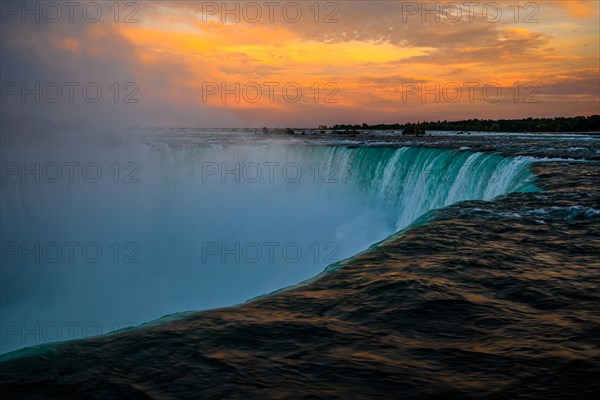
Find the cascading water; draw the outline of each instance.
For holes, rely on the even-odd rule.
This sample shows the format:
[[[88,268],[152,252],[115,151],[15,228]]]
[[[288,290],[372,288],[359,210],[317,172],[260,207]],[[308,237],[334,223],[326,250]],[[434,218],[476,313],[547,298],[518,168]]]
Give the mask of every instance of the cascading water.
[[[1,309],[3,328],[2,353],[40,343],[91,336],[146,322],[173,313],[232,305],[315,276],[330,263],[353,255],[405,227],[430,210],[464,200],[478,199],[487,200],[513,191],[536,191],[526,158],[507,158],[497,155],[422,148],[361,147],[296,145],[179,145],[155,142],[149,144],[99,148],[63,147],[52,150],[30,148],[3,152],[1,205],[2,227]]]

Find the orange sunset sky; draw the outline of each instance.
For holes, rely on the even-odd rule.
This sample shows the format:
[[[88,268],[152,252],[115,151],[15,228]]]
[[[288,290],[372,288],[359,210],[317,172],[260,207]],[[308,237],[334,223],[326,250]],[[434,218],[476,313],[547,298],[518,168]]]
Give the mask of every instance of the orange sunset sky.
[[[17,96],[4,96],[2,108],[11,114],[40,116],[60,122],[82,120],[120,125],[186,127],[316,126],[321,124],[398,122],[474,118],[510,118],[588,115],[600,113],[599,8],[597,1],[473,2],[410,2],[390,0],[386,1],[286,2],[179,2],[120,2],[117,16],[112,2],[101,2],[103,17],[96,22],[86,21],[76,9],[74,22],[61,21],[23,21],[14,10],[2,10],[2,82],[11,82],[97,82],[104,90],[100,102],[90,103],[75,97],[74,102],[23,101]],[[121,85],[118,102],[113,99],[114,90],[109,88],[115,81]],[[123,90],[124,84],[134,82],[138,90]],[[122,103],[126,94],[138,102]]]

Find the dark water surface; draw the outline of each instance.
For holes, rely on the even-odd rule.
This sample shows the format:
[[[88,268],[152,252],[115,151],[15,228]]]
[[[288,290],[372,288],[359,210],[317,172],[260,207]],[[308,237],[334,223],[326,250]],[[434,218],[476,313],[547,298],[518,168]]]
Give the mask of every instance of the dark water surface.
[[[195,398],[200,399],[428,399],[432,398],[551,399],[592,399],[600,394],[600,164],[594,160],[598,144],[590,144],[586,160],[536,163],[531,167],[543,192],[510,194],[492,202],[467,201],[427,214],[428,223],[409,229],[334,267],[310,283],[235,307],[192,313],[181,318],[102,337],[36,348],[0,363],[0,385],[4,398],[159,399]],[[559,156],[573,148],[582,148],[581,144],[562,147]],[[520,153],[517,148],[502,152]]]

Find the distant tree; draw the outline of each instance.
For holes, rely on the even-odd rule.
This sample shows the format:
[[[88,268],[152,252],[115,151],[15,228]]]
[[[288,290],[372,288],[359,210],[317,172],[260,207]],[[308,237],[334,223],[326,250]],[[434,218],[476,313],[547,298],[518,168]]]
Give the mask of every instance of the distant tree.
[[[345,133],[350,133],[359,130],[400,130],[403,135],[424,135],[426,130],[453,131],[485,131],[496,132],[500,131],[509,132],[589,132],[591,131],[600,132],[600,115],[594,115],[590,116],[583,116],[568,118],[529,118],[517,120],[487,120],[473,119],[458,121],[445,121],[397,124],[357,125],[334,125],[334,131],[345,131]]]

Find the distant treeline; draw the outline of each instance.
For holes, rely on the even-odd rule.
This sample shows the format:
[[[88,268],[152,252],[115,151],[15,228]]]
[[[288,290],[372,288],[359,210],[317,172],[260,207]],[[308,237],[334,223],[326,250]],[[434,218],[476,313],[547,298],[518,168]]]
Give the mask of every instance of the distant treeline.
[[[474,119],[459,121],[443,121],[399,124],[355,125],[336,125],[332,127],[333,130],[338,131],[375,130],[401,130],[407,134],[419,133],[425,130],[442,131],[477,131],[500,132],[586,132],[595,131],[600,132],[600,115],[587,116],[589,117],[582,116],[566,118],[561,117],[557,118],[533,118],[509,120],[484,120]]]

